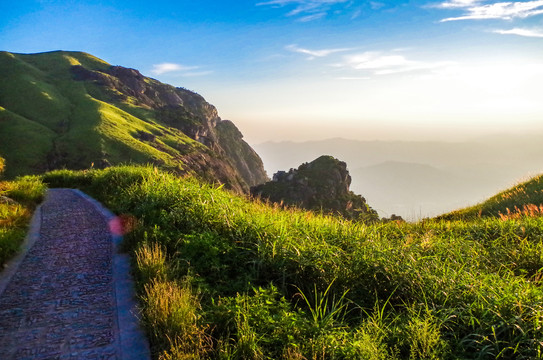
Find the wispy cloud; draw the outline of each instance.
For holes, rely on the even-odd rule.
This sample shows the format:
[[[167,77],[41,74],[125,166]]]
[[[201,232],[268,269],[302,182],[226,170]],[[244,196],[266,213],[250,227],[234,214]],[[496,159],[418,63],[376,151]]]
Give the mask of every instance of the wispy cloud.
[[[306,22],[323,18],[327,15],[332,6],[339,4],[345,4],[349,5],[353,0],[270,0],[257,3],[257,6],[289,7],[294,7],[285,15],[290,16],[297,16],[299,21]]]
[[[427,62],[411,60],[400,54],[392,53],[387,53],[376,51],[363,52],[365,53],[353,54],[344,56],[343,62],[333,66],[349,68],[356,70],[368,72],[374,75],[386,75],[410,72],[432,70],[455,64],[452,62]]]
[[[336,48],[326,49],[312,50],[299,47],[294,44],[292,44],[287,46],[286,45],[286,49],[290,51],[307,55],[309,55],[309,60],[311,60],[318,57],[325,57],[335,53],[348,51],[353,49],[349,48]]]
[[[543,38],[543,29],[530,29],[516,28],[512,28],[514,29],[506,30],[495,30],[494,33],[502,34],[507,35],[516,35],[526,37],[530,37]]]
[[[200,69],[200,66],[190,66],[174,63],[161,63],[159,64],[154,64],[151,72],[156,75],[161,75],[167,73],[176,73],[177,75],[189,77],[206,75],[212,73],[212,71],[205,70],[199,71],[194,71]]]
[[[179,64],[173,63],[163,63],[159,64],[154,64],[152,69],[151,72],[156,75],[160,75],[165,73],[172,72],[188,71],[198,69],[198,66],[187,66]]]
[[[351,16],[351,20],[353,20],[357,18],[362,14],[362,10],[361,9],[357,9]]]
[[[300,17],[298,20],[302,22],[309,22],[311,21],[320,19],[326,16],[328,14],[325,12],[319,12],[321,13],[317,13]]]
[[[381,2],[377,2],[371,1],[370,4],[371,9],[374,10],[378,10],[384,7],[385,5],[385,4]]]
[[[449,1],[439,4],[438,7],[445,8],[459,8],[470,7],[475,5],[481,2],[481,0],[451,0],[453,1]]]
[[[445,18],[440,21],[442,22],[464,20],[474,20],[497,19],[511,20],[517,18],[525,18],[538,15],[543,14],[543,0],[529,1],[523,1],[495,2],[488,4],[483,4],[478,0],[453,0],[437,5],[441,8],[455,8],[464,9],[464,14],[460,16]]]

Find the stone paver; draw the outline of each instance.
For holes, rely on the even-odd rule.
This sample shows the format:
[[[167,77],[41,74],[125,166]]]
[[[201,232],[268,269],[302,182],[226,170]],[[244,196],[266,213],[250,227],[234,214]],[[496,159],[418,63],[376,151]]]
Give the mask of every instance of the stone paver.
[[[115,239],[109,232],[107,212],[97,204],[79,192],[68,189],[49,190],[47,198],[35,215],[34,226],[39,226],[28,249],[12,267],[16,267],[0,285],[0,358],[5,360],[44,359],[149,359],[149,347],[139,328],[135,313],[131,280],[128,274],[128,258],[117,254]]]

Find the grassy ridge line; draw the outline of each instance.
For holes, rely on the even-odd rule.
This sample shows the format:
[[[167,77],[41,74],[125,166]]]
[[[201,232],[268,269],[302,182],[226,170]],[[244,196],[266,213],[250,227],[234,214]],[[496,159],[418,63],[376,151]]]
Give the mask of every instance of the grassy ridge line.
[[[82,187],[119,214],[129,214],[137,219],[137,226],[127,239],[138,260],[139,289],[145,310],[144,315],[157,357],[168,358],[282,358],[341,359],[364,358],[380,359],[401,358],[538,358],[542,351],[543,293],[539,284],[543,265],[543,219],[530,217],[507,221],[492,218],[469,221],[430,221],[414,224],[389,224],[364,225],[294,210],[285,211],[260,203],[255,203],[189,179],[182,180],[148,167],[121,167],[98,171],[77,172],[59,171],[47,174],[42,179],[53,186]]]
[[[527,181],[523,182],[497,194],[480,204],[439,216],[438,219],[448,220],[461,219],[472,219],[478,217],[498,217],[501,215],[507,217],[508,214],[515,213],[522,215],[528,207],[536,206],[538,210],[532,210],[532,212],[543,213],[542,209],[540,209],[540,205],[543,205],[543,175],[538,175]]]

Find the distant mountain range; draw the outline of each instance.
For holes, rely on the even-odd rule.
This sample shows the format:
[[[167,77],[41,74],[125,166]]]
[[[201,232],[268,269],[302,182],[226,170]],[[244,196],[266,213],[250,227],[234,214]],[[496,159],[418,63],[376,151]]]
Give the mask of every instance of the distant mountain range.
[[[438,142],[368,141],[349,140],[340,138],[305,142],[269,142],[253,146],[264,161],[265,167],[270,174],[280,170],[287,170],[323,154],[331,155],[347,163],[352,179],[351,189],[355,192],[363,195],[371,206],[379,212],[381,216],[400,215],[407,219],[413,219],[437,215],[457,208],[476,203],[526,177],[543,172],[543,144],[539,141],[540,135],[535,134],[528,136],[514,136],[510,135],[496,136],[458,143]]]
[[[202,96],[182,88],[177,88],[144,76],[137,70],[109,64],[87,53],[56,51],[36,54],[16,54],[0,51],[0,151],[6,163],[5,177],[12,178],[18,175],[39,173],[49,170],[62,168],[77,169],[100,168],[123,163],[150,163],[180,175],[192,174],[206,181],[223,183],[233,190],[248,193],[250,186],[265,182],[267,178],[261,160],[254,150],[242,139],[242,134],[231,121],[221,119],[215,107],[205,101]]]

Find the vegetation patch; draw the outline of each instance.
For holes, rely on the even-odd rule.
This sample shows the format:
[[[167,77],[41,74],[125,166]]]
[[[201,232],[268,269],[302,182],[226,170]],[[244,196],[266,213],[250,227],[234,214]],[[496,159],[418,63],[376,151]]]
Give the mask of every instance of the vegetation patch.
[[[46,188],[38,178],[34,177],[24,177],[11,182],[0,182],[0,265],[2,265],[17,253],[26,235],[29,222],[34,208],[42,201]],[[0,172],[2,170],[0,165]]]
[[[475,217],[500,217],[504,220],[526,216],[540,216],[543,208],[543,175],[540,175],[521,183],[511,188],[501,192],[487,200],[477,205],[456,211],[440,216],[441,219],[471,219]]]
[[[221,136],[224,126],[217,126],[221,121],[216,109],[198,94],[145,77],[137,70],[111,65],[89,54],[78,52],[55,51],[36,54],[14,54],[0,51],[0,152],[9,164],[5,176],[10,180],[22,175],[43,173],[50,170],[63,168],[76,169],[102,168],[126,163],[155,165],[179,175],[189,174],[220,182],[239,192],[249,192],[249,187],[268,180],[261,160],[241,137]]]
[[[543,357],[543,291],[541,285],[543,262],[543,218],[526,216],[505,221],[495,216],[464,220],[427,220],[414,224],[393,222],[365,224],[252,201],[191,179],[180,179],[151,167],[119,167],[85,172],[59,171],[43,175],[43,181],[51,186],[81,187],[118,213],[138,219],[135,229],[125,237],[125,246],[133,254],[144,321],[151,340],[155,358],[168,359],[204,358],[230,359],[530,359]]]

